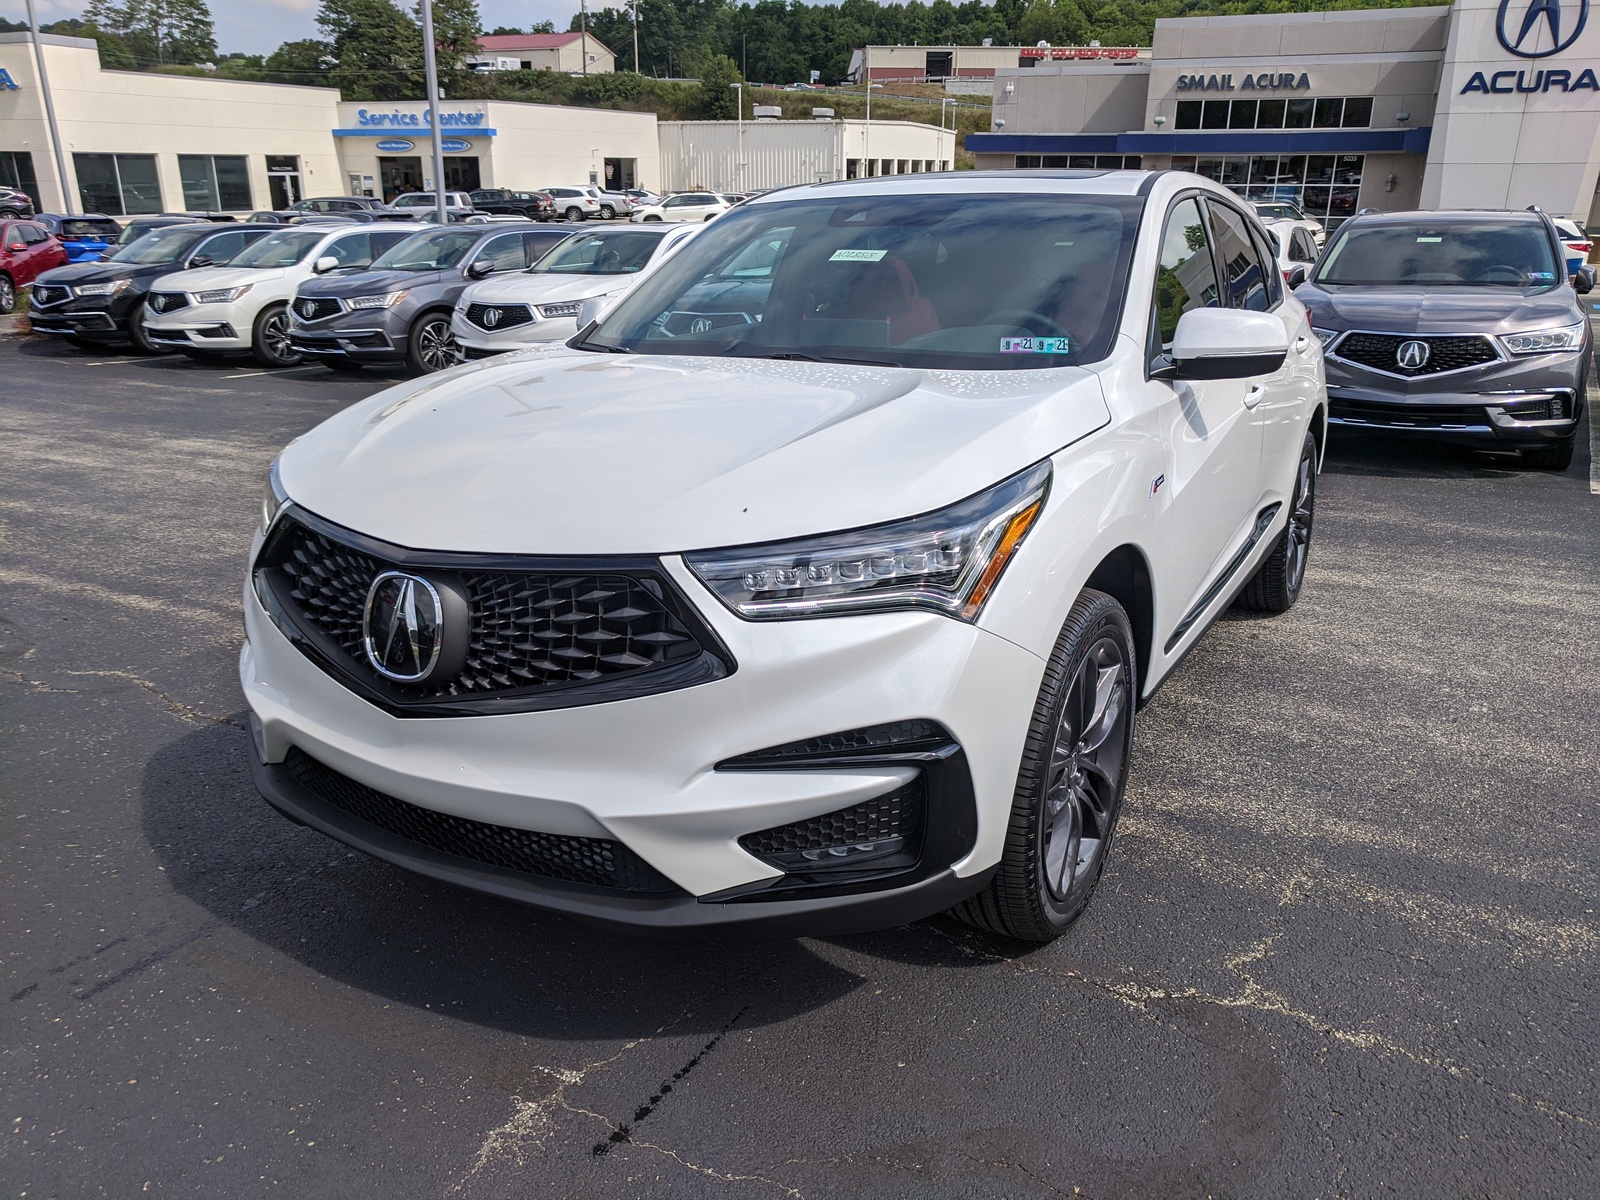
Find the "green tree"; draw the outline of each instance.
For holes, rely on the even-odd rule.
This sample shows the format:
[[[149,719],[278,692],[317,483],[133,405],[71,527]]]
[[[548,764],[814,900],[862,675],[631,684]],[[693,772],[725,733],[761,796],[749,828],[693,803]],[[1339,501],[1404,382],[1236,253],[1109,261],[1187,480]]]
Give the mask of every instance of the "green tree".
[[[700,69],[700,92],[698,106],[703,117],[711,120],[732,119],[738,115],[739,95],[732,86],[743,82],[735,61],[727,55],[713,55],[706,58]]]
[[[316,18],[334,61],[328,72],[328,81],[350,99],[377,100],[416,98],[424,93],[421,32],[414,20],[387,0],[323,0]]]
[[[282,44],[266,58],[263,67],[263,77],[269,81],[286,83],[331,86],[329,73],[334,61],[331,44],[315,39],[303,39]]]
[[[432,9],[435,50],[441,90],[447,95],[455,94],[466,71],[462,64],[465,57],[478,53],[478,39],[482,32],[476,0],[433,0]],[[412,10],[419,32],[421,27],[421,5],[420,0]]]
[[[127,0],[126,4],[112,0],[90,0],[83,15],[84,22],[104,31],[119,35],[141,67],[171,63],[184,64],[213,60],[217,51],[212,17],[205,0]]]

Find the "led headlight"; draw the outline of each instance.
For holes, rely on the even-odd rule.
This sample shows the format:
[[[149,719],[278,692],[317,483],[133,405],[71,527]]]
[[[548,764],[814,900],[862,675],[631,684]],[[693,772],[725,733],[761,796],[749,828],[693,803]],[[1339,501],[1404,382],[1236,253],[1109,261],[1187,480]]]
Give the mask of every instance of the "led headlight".
[[[913,608],[928,609],[966,621],[975,620],[1005,567],[1042,511],[1052,474],[1048,460],[985,491],[942,510],[890,524],[793,541],[684,555],[689,568],[733,611],[746,619],[778,619]]]
[[[248,284],[230,288],[199,292],[196,298],[199,303],[230,303],[242,297],[252,289],[253,285]]]
[[[584,301],[569,301],[548,304],[537,306],[537,310],[540,315],[547,319],[579,316]]]
[[[278,512],[289,499],[281,481],[276,458],[269,467],[264,484],[261,506],[261,530],[263,534],[269,530]]]
[[[1501,335],[1499,340],[1508,352],[1514,355],[1524,355],[1578,351],[1582,348],[1584,327],[1582,323],[1563,326],[1555,326],[1521,333]]]
[[[350,308],[355,309],[389,308],[401,302],[409,293],[408,288],[380,295],[373,295],[354,298],[347,301]]]
[[[77,296],[81,297],[94,296],[109,296],[119,293],[128,287],[130,282],[128,279],[120,279],[113,282],[76,285],[74,290]]]
[[[1340,331],[1313,327],[1312,331],[1319,340],[1321,344],[1325,347],[1339,336]]]

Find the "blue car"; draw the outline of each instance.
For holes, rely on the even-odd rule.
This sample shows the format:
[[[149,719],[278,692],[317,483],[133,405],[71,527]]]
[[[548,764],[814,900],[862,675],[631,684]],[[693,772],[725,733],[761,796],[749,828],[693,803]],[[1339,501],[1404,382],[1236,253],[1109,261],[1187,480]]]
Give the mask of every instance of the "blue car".
[[[52,234],[66,249],[69,263],[97,261],[104,252],[116,245],[122,231],[121,226],[109,216],[94,214],[79,216],[68,216],[56,214],[41,214],[36,221],[48,228]]]

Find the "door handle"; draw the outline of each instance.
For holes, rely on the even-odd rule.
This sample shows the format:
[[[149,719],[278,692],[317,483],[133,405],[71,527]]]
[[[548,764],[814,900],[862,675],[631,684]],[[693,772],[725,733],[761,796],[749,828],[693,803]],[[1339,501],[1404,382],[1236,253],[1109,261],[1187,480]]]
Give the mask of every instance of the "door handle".
[[[1265,397],[1265,390],[1261,385],[1255,384],[1250,387],[1243,399],[1243,403],[1246,408],[1252,410],[1260,404]]]

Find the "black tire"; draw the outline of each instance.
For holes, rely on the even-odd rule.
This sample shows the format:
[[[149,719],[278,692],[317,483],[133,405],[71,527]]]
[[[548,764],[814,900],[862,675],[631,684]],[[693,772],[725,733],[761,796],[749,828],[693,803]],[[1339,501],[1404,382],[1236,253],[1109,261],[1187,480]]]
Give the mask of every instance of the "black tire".
[[[650,214],[642,218],[642,223],[660,223],[663,219],[660,215]]]
[[[173,353],[170,349],[152,343],[146,331],[142,304],[135,308],[128,321],[128,338],[135,354],[151,356]]]
[[[0,315],[10,314],[15,310],[16,302],[16,289],[13,281],[8,275],[0,274]]]
[[[1554,471],[1566,471],[1570,465],[1575,451],[1576,433],[1544,446],[1522,450],[1521,455],[1523,463],[1531,468]]]
[[[565,211],[565,218],[570,222],[580,222],[584,219],[584,215],[581,209],[576,206],[570,206]]]
[[[406,361],[412,371],[418,374],[431,374],[459,363],[456,344],[450,326],[451,319],[449,312],[433,311],[424,314],[413,323],[407,341]]]
[[[343,357],[331,357],[319,358],[315,360],[337,372],[353,374],[363,370],[365,364]]]
[[[1291,497],[1288,523],[1269,553],[1239,595],[1237,605],[1251,612],[1285,613],[1295,603],[1302,589],[1313,529],[1318,453],[1314,437],[1307,432],[1298,462],[1295,486]]]
[[[603,205],[598,213],[601,218],[609,221],[615,218],[616,214],[614,208],[608,205]]]
[[[267,306],[257,317],[252,328],[251,352],[255,362],[263,367],[271,369],[295,366],[304,357],[290,345],[287,305],[281,304]]]
[[[1120,810],[1131,750],[1137,678],[1134,638],[1127,614],[1113,597],[1088,588],[1081,593],[1068,616],[1047,665],[1026,738],[999,870],[984,891],[950,910],[952,916],[979,928],[1022,941],[1046,942],[1060,935],[1084,910],[1104,870]]]

